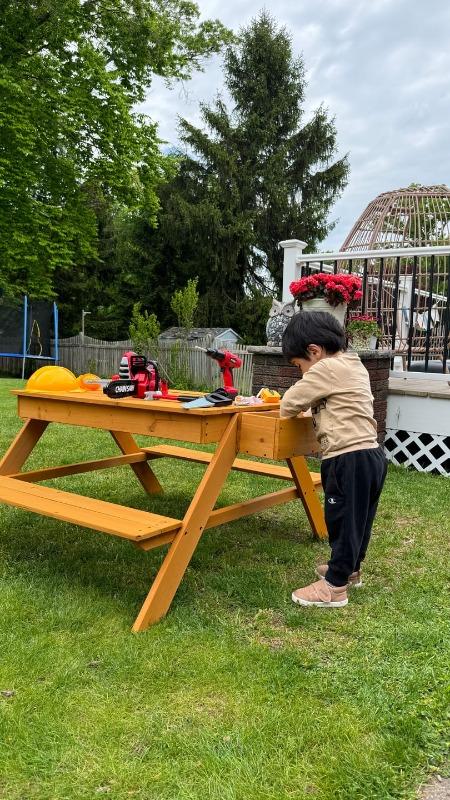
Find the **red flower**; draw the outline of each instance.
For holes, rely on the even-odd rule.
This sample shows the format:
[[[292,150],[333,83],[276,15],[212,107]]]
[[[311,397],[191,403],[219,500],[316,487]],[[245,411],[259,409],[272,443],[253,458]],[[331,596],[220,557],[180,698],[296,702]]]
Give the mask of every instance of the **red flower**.
[[[324,298],[331,306],[336,306],[342,303],[351,304],[362,298],[361,286],[362,286],[360,277],[354,275],[338,274],[317,273],[291,283],[289,288],[298,303],[311,299],[318,298]]]

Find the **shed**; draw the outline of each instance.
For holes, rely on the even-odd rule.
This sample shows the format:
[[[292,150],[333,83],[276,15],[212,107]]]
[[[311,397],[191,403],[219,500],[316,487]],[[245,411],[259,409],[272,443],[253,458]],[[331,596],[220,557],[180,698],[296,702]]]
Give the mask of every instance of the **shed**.
[[[190,329],[187,340],[192,343],[207,340],[212,347],[218,347],[229,346],[233,344],[238,344],[242,342],[242,337],[231,328],[223,328],[215,327],[213,328],[194,328]],[[160,334],[159,340],[165,342],[172,342],[185,338],[185,330],[180,327],[173,326]]]

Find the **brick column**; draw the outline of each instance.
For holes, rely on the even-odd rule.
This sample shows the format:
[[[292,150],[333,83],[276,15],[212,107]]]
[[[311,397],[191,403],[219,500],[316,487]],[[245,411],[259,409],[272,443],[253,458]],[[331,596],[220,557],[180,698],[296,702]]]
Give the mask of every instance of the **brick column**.
[[[386,434],[387,399],[388,395],[389,375],[391,360],[391,352],[376,351],[363,351],[358,353],[362,362],[368,371],[369,375],[372,393],[374,397],[374,416],[377,422],[378,428],[378,441],[383,444]]]
[[[282,395],[300,377],[298,368],[288,364],[278,347],[251,346],[247,348],[253,355],[253,378],[252,391],[255,395],[263,386],[275,389]],[[385,351],[369,350],[358,353],[369,374],[372,393],[374,397],[374,414],[378,427],[378,441],[383,444],[386,431],[386,421],[388,386],[391,354]]]

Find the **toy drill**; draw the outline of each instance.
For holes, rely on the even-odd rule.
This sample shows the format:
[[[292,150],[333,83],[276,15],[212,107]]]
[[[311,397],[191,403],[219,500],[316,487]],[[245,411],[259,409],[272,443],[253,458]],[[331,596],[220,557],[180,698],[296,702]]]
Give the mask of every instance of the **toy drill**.
[[[215,360],[219,363],[220,370],[222,374],[224,388],[230,396],[235,396],[238,394],[238,390],[233,386],[233,369],[241,367],[243,361],[238,356],[227,350],[222,351],[214,348],[207,348],[197,347],[195,348],[201,350],[204,352],[211,358]]]

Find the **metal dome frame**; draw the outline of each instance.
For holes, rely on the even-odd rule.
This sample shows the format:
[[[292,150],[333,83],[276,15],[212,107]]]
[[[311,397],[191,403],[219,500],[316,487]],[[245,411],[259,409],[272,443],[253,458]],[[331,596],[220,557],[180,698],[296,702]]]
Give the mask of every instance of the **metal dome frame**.
[[[341,247],[340,252],[349,252],[357,259],[361,251],[383,251],[384,257],[367,259],[363,270],[366,276],[365,305],[368,313],[377,317],[382,331],[380,346],[384,348],[391,347],[396,353],[409,352],[408,362],[424,359],[445,360],[449,349],[448,332],[450,265],[449,256],[433,254],[431,249],[450,245],[450,189],[444,185],[425,186],[414,184],[381,194],[371,202],[357,220]],[[388,257],[389,250],[396,251],[397,257]],[[341,262],[344,272],[349,266]],[[425,248],[418,257],[418,248]],[[399,252],[405,253],[403,257],[398,256]]]
[[[413,247],[436,246],[450,242],[450,190],[446,185],[422,186],[414,184],[409,187],[382,193],[371,202],[357,220],[341,247],[341,251],[352,251],[396,247]]]

